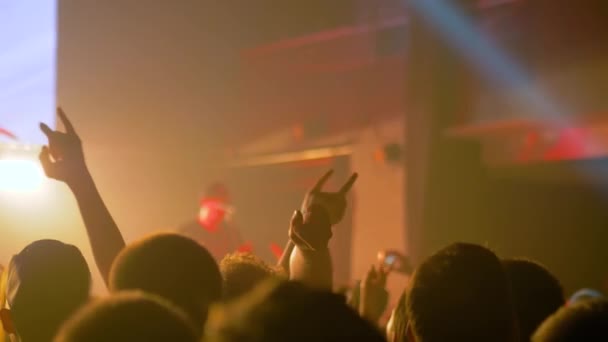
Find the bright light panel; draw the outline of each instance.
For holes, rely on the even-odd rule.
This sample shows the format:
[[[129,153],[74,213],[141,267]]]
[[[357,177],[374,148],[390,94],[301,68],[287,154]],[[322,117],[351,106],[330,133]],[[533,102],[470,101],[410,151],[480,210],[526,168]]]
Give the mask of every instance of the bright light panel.
[[[35,192],[41,189],[45,178],[41,165],[37,160],[31,159],[4,159],[0,161],[0,192],[21,193]]]
[[[53,128],[55,120],[55,103],[57,31],[57,0],[0,0],[0,74],[0,142],[8,144],[25,144],[38,145],[46,143],[46,139],[37,126],[39,122],[44,122]]]

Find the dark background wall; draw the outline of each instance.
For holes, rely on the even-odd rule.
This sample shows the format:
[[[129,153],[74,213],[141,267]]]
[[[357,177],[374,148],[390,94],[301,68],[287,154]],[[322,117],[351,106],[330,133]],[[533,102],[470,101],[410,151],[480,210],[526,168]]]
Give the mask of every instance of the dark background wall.
[[[583,161],[530,166],[507,170],[493,170],[481,202],[490,246],[494,247],[500,254],[518,257],[529,257],[539,260],[556,273],[570,291],[583,287],[601,288],[607,291],[608,271],[606,261],[608,257],[608,192],[607,172],[608,160]],[[559,176],[559,183],[552,180]]]

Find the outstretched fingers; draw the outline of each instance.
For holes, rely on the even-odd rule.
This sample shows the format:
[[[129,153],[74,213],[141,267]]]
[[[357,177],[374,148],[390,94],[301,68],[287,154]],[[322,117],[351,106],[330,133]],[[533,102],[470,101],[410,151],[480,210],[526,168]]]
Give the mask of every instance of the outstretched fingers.
[[[325,173],[317,182],[313,188],[312,190],[313,192],[317,192],[321,191],[324,185],[334,172],[334,171],[335,170],[331,169]]]
[[[77,135],[77,134],[71,122],[61,107],[58,107],[57,112],[58,115],[61,121],[65,128],[66,132],[67,133],[71,135]]]
[[[42,132],[46,135],[48,139],[52,139],[51,138],[54,132],[49,126],[44,123],[40,123],[40,128]]]
[[[353,173],[353,174],[348,180],[342,187],[339,192],[340,194],[345,195],[352,187],[356,181],[358,177],[358,173]]]

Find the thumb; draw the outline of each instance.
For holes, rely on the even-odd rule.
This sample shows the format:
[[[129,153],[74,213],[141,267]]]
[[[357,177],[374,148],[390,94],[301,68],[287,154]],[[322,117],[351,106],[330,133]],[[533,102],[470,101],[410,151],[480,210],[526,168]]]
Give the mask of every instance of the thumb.
[[[43,146],[39,155],[39,159],[43,169],[45,173],[48,177],[52,177],[53,162],[52,162],[49,149],[48,146]]]
[[[289,237],[297,246],[311,250],[315,250],[315,248],[303,238],[300,234],[301,229],[304,224],[304,219],[302,214],[300,210],[296,210],[293,215],[291,221],[289,232]]]
[[[304,220],[302,212],[300,210],[296,210],[292,216],[291,221],[291,227],[296,229],[302,226]]]

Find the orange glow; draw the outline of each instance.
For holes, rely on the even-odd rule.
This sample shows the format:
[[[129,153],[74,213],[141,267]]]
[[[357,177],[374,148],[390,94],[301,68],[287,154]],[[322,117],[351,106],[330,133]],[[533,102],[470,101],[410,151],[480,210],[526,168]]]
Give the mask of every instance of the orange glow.
[[[44,182],[45,177],[41,166],[39,162],[33,159],[4,159],[0,161],[0,192],[21,193],[27,193],[36,192],[40,190]]]

